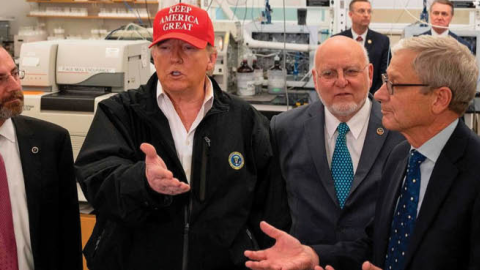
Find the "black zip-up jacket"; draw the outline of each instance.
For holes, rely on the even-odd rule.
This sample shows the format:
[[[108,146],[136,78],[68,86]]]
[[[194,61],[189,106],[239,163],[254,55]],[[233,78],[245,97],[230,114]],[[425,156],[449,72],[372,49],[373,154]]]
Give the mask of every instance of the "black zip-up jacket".
[[[284,183],[279,174],[278,164],[274,161],[269,136],[268,120],[247,103],[222,91],[213,79],[214,97],[213,106],[198,126],[194,138],[191,180],[191,191],[181,195],[171,196],[155,193],[148,185],[145,175],[145,156],[140,149],[140,143],[147,142],[152,144],[173,175],[181,181],[186,182],[186,176],[177,155],[167,119],[158,107],[156,97],[157,77],[155,73],[145,86],[116,95],[100,103],[94,119],[76,162],[77,178],[87,199],[96,211],[97,223],[84,251],[90,270],[127,269],[137,270],[214,269],[244,269],[244,250],[249,249],[265,248],[274,243],[259,230],[259,221],[265,220],[280,228],[288,230],[290,219]]]

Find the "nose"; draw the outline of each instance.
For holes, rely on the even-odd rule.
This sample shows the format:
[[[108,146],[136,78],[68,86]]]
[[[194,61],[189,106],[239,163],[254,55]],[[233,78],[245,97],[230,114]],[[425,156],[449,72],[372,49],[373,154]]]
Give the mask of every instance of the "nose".
[[[388,92],[386,83],[383,83],[381,87],[374,93],[374,99],[380,102],[388,101],[390,98],[390,96]]]
[[[7,77],[7,82],[6,86],[7,91],[12,91],[21,90],[21,84],[20,79],[16,78],[13,76],[9,74],[8,79]]]
[[[179,46],[173,46],[172,51],[170,52],[172,52],[170,57],[171,61],[177,63],[181,63],[183,61],[181,53],[181,48],[180,50]]]
[[[341,87],[341,88],[345,87],[348,83],[348,81],[345,77],[343,73],[343,71],[339,71],[337,74],[337,78],[335,82],[335,84],[337,87]]]

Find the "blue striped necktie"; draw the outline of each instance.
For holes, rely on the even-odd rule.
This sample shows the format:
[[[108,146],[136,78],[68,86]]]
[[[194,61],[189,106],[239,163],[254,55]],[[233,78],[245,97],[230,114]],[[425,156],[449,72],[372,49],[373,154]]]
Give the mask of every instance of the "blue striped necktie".
[[[419,198],[421,174],[420,171],[420,164],[427,158],[416,150],[412,150],[409,160],[404,183],[401,189],[400,195],[396,209],[394,213],[393,221],[391,227],[389,242],[385,264],[385,270],[403,270],[406,252],[414,229],[417,215],[417,209]]]
[[[353,165],[351,157],[347,147],[346,140],[346,134],[349,130],[348,124],[344,123],[340,123],[337,128],[338,134],[332,159],[331,169],[332,177],[333,178],[336,192],[340,207],[343,209],[347,198],[349,194],[354,175],[353,172]]]

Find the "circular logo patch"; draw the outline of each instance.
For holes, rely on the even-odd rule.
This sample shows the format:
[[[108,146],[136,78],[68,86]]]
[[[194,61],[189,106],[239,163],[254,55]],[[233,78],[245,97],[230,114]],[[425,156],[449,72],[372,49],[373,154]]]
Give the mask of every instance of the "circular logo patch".
[[[237,152],[232,152],[229,156],[228,160],[231,167],[236,170],[240,170],[244,165],[244,159],[241,153]]]

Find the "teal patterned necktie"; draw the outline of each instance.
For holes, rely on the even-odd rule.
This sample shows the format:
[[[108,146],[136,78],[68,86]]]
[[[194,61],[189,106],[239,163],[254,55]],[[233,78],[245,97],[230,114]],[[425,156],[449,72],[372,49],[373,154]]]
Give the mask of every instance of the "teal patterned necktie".
[[[346,144],[346,134],[349,130],[348,124],[344,123],[340,123],[337,128],[338,134],[332,159],[331,169],[332,177],[333,178],[336,192],[340,207],[343,209],[346,200],[349,194],[354,175],[353,170],[353,165],[351,157]]]

